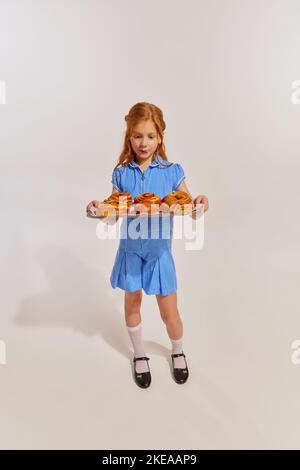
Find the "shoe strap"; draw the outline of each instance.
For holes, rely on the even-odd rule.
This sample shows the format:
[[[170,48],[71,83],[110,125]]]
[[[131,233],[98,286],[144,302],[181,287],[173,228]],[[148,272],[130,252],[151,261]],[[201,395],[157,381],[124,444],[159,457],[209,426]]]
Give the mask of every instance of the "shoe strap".
[[[151,359],[147,357],[134,357],[133,361],[135,362],[139,360],[147,360],[147,361]]]
[[[172,357],[173,358],[182,356],[185,357],[185,354],[183,353],[179,353],[177,354],[173,354],[171,355]]]

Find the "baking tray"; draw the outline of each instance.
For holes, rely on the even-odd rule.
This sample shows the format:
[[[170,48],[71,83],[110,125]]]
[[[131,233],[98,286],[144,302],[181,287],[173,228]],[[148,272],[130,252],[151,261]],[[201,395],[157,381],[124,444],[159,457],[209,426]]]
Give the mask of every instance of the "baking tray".
[[[204,204],[197,204],[197,205],[194,209],[188,210],[183,214],[179,212],[172,213],[159,211],[158,213],[153,214],[143,213],[137,214],[133,212],[131,214],[130,212],[126,214],[116,214],[120,218],[124,217],[129,218],[135,218],[141,216],[151,216],[149,217],[161,215],[165,216],[169,215],[180,216],[182,217],[188,215],[192,216],[193,214],[197,213],[198,217],[204,213]],[[110,215],[106,216],[100,215],[100,210],[97,208],[92,207],[86,214],[87,217],[94,219],[104,219],[108,217],[114,217],[114,215],[110,216]]]

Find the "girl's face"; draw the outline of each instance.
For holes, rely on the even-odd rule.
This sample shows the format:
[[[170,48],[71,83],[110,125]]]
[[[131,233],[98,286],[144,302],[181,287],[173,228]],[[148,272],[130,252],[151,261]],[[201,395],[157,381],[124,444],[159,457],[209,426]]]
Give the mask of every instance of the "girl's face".
[[[147,159],[153,155],[159,143],[161,142],[153,122],[150,120],[145,120],[147,121],[142,121],[135,126],[133,130],[131,135],[130,140],[134,153],[141,159]]]

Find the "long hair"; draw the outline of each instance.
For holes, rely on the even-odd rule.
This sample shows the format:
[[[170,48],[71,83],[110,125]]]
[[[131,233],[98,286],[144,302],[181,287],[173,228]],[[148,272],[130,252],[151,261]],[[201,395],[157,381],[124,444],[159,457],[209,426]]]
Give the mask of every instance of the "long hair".
[[[153,104],[145,102],[138,102],[130,109],[128,114],[124,117],[127,124],[122,152],[119,157],[118,162],[114,168],[115,169],[119,166],[124,166],[134,160],[134,153],[131,144],[130,139],[133,129],[138,122],[145,120],[151,120],[153,123],[160,138],[161,142],[158,146],[153,157],[160,156],[160,163],[164,164],[162,160],[168,161],[163,140],[163,133],[166,127],[166,126],[161,109]]]

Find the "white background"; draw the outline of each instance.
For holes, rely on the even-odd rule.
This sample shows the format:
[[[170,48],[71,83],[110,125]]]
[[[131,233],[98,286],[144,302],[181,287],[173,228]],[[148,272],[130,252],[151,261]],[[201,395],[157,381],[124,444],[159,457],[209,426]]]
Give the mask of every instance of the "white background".
[[[300,366],[291,362],[291,341],[300,338],[299,301],[299,139],[300,105],[291,103],[292,82],[300,79],[300,3],[295,0],[186,0],[142,0],[0,0],[0,79],[6,82],[6,105],[0,105],[0,156],[1,255],[0,339],[6,343],[7,364],[0,366],[0,448],[194,449],[237,448],[300,448]],[[181,163],[186,173],[186,182],[193,195],[207,194],[211,207],[205,215],[205,243],[202,251],[187,251],[183,240],[175,241],[173,251],[177,269],[179,310],[184,324],[184,349],[190,370],[190,380],[182,386],[171,380],[170,343],[154,297],[144,295],[142,310],[144,338],[152,374],[152,386],[145,391],[135,386],[131,373],[131,351],[123,314],[123,290],[113,290],[108,282],[119,240],[100,241],[96,236],[96,221],[85,218],[85,207],[90,200],[106,198],[111,192],[111,173],[122,147],[127,111],[138,101],[152,102],[162,109],[167,126],[165,143],[169,160]]]

